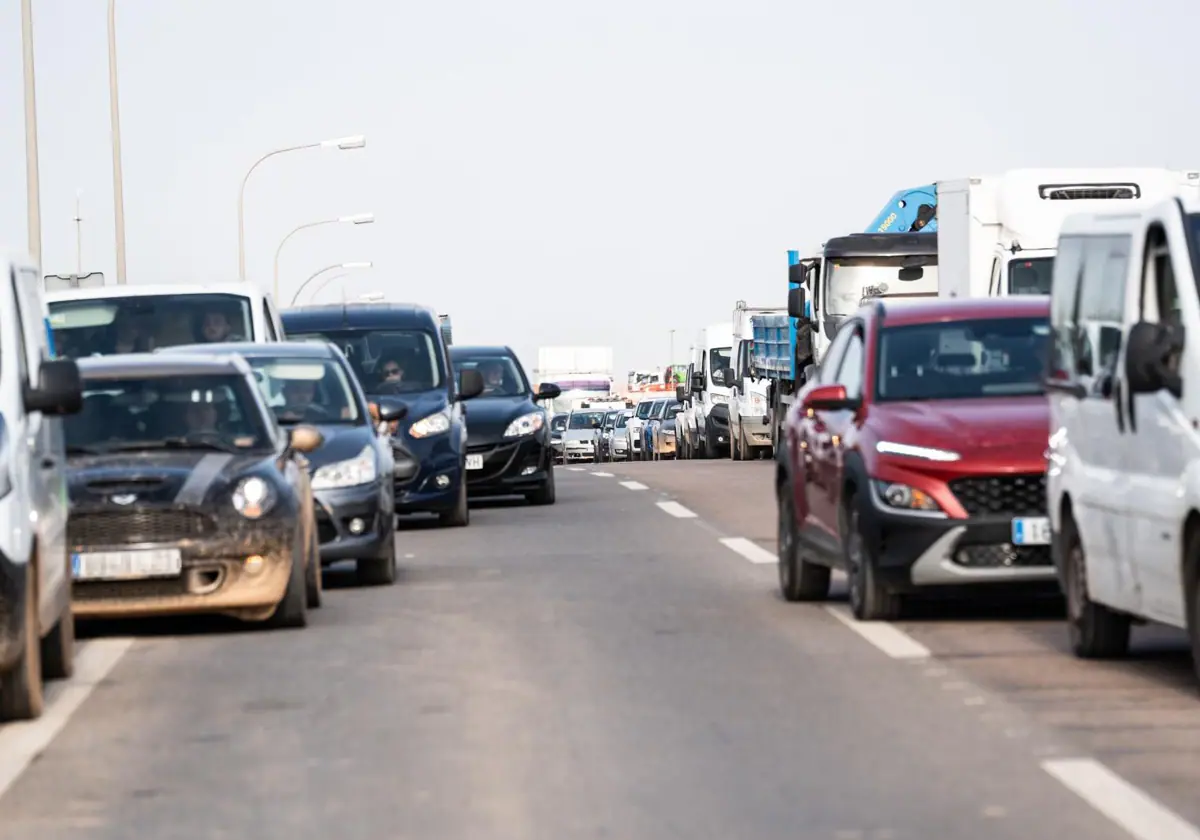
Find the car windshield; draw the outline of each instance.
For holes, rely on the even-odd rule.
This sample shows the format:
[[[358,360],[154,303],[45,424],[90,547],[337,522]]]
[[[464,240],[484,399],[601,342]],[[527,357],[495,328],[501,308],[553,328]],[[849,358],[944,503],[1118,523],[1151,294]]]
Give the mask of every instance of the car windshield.
[[[628,413],[623,413],[616,418],[615,429],[622,429],[626,427],[628,421],[632,415]]]
[[[1028,294],[1033,295],[1049,295],[1051,291],[1051,283],[1054,257],[1041,257],[1036,259],[1015,260],[1009,263],[1009,294],[1016,295]]]
[[[825,313],[836,317],[851,315],[872,298],[936,297],[938,293],[937,256],[885,256],[846,258],[832,258],[825,261],[824,300]],[[901,280],[900,273],[905,268],[921,267],[921,277]]]
[[[710,372],[715,372],[730,367],[731,351],[731,347],[723,347],[721,348],[715,348],[709,351],[710,356],[709,360],[710,366]]]
[[[876,401],[938,400],[1043,394],[1042,379],[1049,332],[1048,318],[1009,317],[882,328],[879,334],[876,395]]]
[[[58,355],[71,358],[119,353],[150,352],[159,348],[198,343],[253,341],[254,336],[249,297],[232,294],[183,294],[118,297],[52,301],[48,305],[50,322]]]
[[[484,379],[484,391],[480,394],[480,398],[493,397],[509,397],[530,394],[531,390],[524,376],[512,358],[506,355],[484,355],[472,356],[452,354],[452,361],[456,375],[460,375],[465,370],[478,370]]]
[[[639,403],[635,411],[635,416],[638,418],[643,420],[648,418],[652,409],[654,404],[649,401],[644,401]]]
[[[619,413],[618,411],[610,411],[605,415],[605,419],[602,427],[607,430],[609,429],[613,429],[615,424],[616,419]]]
[[[84,380],[82,410],[63,419],[68,452],[96,454],[115,451],[176,448],[238,452],[260,449],[271,445],[271,438],[253,390],[244,378],[235,374],[213,374]]]
[[[422,329],[395,330],[334,330],[311,333],[288,334],[288,340],[332,342],[344,353],[366,393],[380,395],[417,393],[443,387],[444,368],[434,335]]]
[[[572,430],[581,430],[593,428],[593,423],[599,423],[603,421],[604,416],[604,412],[584,412],[580,413],[574,413],[570,415],[568,428]]]
[[[554,417],[551,422],[551,430],[560,432],[566,429],[568,418],[569,415],[561,414]]]
[[[665,401],[654,401],[649,415],[649,419],[658,419],[663,417],[666,407],[668,403]]]
[[[676,403],[667,408],[665,418],[668,419],[674,419],[682,410],[682,404]]]
[[[292,425],[297,423],[358,425],[365,421],[360,410],[348,377],[342,365],[331,359],[307,358],[248,358],[264,398],[281,424]]]

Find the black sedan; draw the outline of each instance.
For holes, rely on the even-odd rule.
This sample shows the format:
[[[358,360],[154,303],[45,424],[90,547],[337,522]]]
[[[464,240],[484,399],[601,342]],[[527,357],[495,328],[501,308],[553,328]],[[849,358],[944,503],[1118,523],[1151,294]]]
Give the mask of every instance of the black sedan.
[[[214,613],[277,626],[305,626],[309,605],[319,601],[319,564],[311,488],[304,456],[321,446],[321,432],[303,424],[284,432],[274,421],[246,362],[239,357],[134,354],[80,359],[84,408],[65,422],[71,510],[67,528],[73,580],[73,611],[79,617]]]
[[[524,495],[532,504],[553,504],[555,500],[554,458],[547,412],[536,403],[560,396],[560,387],[544,383],[535,394],[516,355],[507,347],[471,347],[453,346],[450,350],[451,360],[457,374],[477,370],[482,377],[485,388],[472,402],[467,413],[467,449],[466,464],[469,495],[477,496]]]
[[[325,439],[321,447],[308,454],[322,567],[353,559],[359,581],[368,585],[391,585],[396,579],[394,482],[398,460],[401,471],[415,472],[417,464],[410,454],[398,451],[380,424],[400,420],[406,413],[405,406],[369,404],[344,354],[330,342],[288,342],[190,345],[165,349],[164,354],[228,353],[241,355],[250,364],[263,395],[279,423],[287,429],[305,422],[316,427]]]

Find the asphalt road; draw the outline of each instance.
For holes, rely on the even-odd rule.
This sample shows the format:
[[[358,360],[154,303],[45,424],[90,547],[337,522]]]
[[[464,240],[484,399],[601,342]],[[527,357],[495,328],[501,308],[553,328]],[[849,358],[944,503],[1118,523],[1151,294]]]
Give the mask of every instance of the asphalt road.
[[[1182,822],[1146,822],[1163,814],[1105,766],[1192,819],[1200,704],[1179,651],[1112,666],[1076,664],[1056,648],[1062,628],[1046,617],[1018,622],[935,617],[865,638],[823,605],[787,606],[775,593],[773,504],[767,463],[689,462],[621,465],[561,471],[557,506],[538,508],[500,502],[474,508],[469,529],[406,528],[400,536],[402,578],[394,588],[357,589],[338,571],[328,573],[326,605],[304,630],[265,632],[210,621],[98,624],[82,643],[80,675],[55,689],[43,721],[0,728],[0,840],[227,838],[611,839],[980,840],[1051,838],[1197,840]]]

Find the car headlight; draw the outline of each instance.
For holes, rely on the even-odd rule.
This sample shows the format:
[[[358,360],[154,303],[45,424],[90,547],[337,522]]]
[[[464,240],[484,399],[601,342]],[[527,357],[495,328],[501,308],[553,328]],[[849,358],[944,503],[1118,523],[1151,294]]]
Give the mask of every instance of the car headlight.
[[[408,433],[415,438],[424,438],[447,432],[450,427],[450,408],[445,409],[427,416],[412,424]]]
[[[885,441],[880,441],[876,443],[876,451],[880,453],[940,462],[953,462],[961,459],[961,454],[952,451]]]
[[[368,445],[353,458],[321,466],[313,474],[311,481],[313,490],[320,490],[350,487],[366,484],[374,481],[377,476],[377,467],[375,453],[372,446]]]
[[[243,516],[248,519],[256,520],[267,514],[274,506],[276,499],[276,495],[270,483],[261,478],[253,476],[240,481],[232,496],[232,502],[236,510]]]
[[[901,483],[881,481],[877,480],[875,484],[881,500],[890,507],[903,510],[936,512],[941,510],[940,506],[930,495],[923,491]]]
[[[507,427],[504,433],[504,437],[515,437],[529,435],[537,432],[544,426],[545,416],[544,411],[536,411],[521,416],[513,420]]]
[[[712,404],[716,405],[727,404],[729,398],[725,395],[717,394],[711,394],[711,400]]]

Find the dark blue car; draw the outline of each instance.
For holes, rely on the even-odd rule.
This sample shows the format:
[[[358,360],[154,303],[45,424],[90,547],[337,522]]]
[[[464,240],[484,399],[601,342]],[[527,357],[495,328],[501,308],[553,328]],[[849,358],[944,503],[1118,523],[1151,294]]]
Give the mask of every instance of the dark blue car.
[[[377,303],[346,303],[304,307],[283,311],[282,318],[287,339],[331,341],[345,355],[370,400],[382,406],[404,405],[407,412],[394,424],[392,434],[394,446],[419,464],[416,474],[397,474],[394,481],[396,513],[435,512],[443,526],[465,526],[470,522],[465,478],[467,434],[463,402],[484,390],[480,374],[470,370],[456,383],[439,317],[433,309],[415,304]]]

